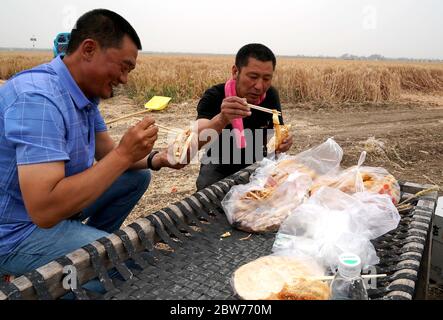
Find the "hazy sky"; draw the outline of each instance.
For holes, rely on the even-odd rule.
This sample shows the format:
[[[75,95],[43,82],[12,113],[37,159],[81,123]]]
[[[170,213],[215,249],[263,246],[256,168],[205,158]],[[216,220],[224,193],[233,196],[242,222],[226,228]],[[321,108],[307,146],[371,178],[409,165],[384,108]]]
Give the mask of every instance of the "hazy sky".
[[[278,55],[323,55],[336,56],[348,53],[359,55],[381,54],[388,57],[432,58],[443,59],[443,1],[439,0],[272,0],[144,0],[79,0],[73,1],[57,0],[0,0],[0,47],[32,47],[30,39],[34,34],[37,39],[36,48],[50,48],[57,32],[70,31],[79,15],[93,8],[106,8],[116,11],[127,19],[139,33],[145,51],[168,52],[221,53],[234,54],[244,44],[257,41],[268,46]]]

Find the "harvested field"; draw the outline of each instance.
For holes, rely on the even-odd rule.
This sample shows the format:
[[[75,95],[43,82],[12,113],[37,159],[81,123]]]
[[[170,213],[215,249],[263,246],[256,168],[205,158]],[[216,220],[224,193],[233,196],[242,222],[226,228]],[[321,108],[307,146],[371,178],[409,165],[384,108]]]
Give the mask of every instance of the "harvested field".
[[[281,100],[288,103],[303,102],[331,103],[362,102],[376,103],[399,100],[404,93],[421,93],[432,94],[443,91],[443,63],[418,63],[394,61],[358,61],[331,59],[307,59],[278,57],[273,84],[279,89]],[[234,60],[233,56],[178,56],[139,54],[137,68],[130,74],[128,84],[122,89],[122,93],[140,105],[154,95],[163,95],[172,97],[177,103],[199,98],[203,91],[214,84],[223,82],[230,77],[231,66]],[[17,72],[51,59],[51,53],[39,52],[34,54],[30,52],[20,53],[0,52],[0,79],[7,79]]]

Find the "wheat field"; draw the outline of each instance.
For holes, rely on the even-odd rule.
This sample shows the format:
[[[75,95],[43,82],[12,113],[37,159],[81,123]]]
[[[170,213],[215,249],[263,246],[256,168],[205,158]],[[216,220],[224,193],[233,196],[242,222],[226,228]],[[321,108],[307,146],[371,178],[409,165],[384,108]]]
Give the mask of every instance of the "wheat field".
[[[396,101],[403,92],[443,94],[443,64],[393,61],[358,61],[331,59],[306,59],[277,57],[277,67],[274,76],[273,85],[278,88],[282,102],[312,102],[331,103],[354,102],[373,102]],[[199,98],[207,87],[226,81],[230,76],[230,72],[234,56],[162,55],[140,54],[137,63],[137,67],[130,75],[128,84],[121,88],[120,92],[135,100],[136,103],[143,103],[154,95],[163,95],[172,97],[174,101],[179,102]],[[7,79],[20,71],[51,60],[51,52],[0,52],[0,79]]]

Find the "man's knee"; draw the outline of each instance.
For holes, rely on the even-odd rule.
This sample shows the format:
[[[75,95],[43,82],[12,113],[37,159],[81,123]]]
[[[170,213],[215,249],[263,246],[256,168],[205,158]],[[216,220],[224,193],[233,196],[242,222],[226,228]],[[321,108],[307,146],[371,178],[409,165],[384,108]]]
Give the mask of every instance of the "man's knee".
[[[138,185],[143,191],[143,192],[147,190],[149,186],[151,179],[151,171],[147,169],[143,170],[139,170],[135,171],[134,172],[136,176],[135,179],[138,183]]]
[[[125,172],[122,177],[122,178],[127,181],[122,181],[125,185],[130,186],[132,185],[135,188],[140,192],[144,193],[147,190],[151,180],[151,174],[150,170],[144,169],[146,170],[134,170]]]

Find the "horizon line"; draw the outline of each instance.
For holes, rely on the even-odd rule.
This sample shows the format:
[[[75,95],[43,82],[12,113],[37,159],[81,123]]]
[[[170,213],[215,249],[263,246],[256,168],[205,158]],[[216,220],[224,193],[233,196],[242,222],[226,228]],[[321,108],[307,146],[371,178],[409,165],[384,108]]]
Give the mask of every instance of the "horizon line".
[[[296,55],[290,55],[284,54],[280,55],[276,55],[277,57],[290,58],[302,58],[325,59],[330,59],[353,60],[396,60],[400,61],[404,60],[409,61],[424,61],[439,62],[443,62],[443,58],[422,58],[400,57],[387,57],[380,54],[371,54],[368,56],[360,56],[347,53],[337,56],[317,55],[315,56],[298,54]],[[210,56],[235,56],[235,53],[216,53],[182,52],[178,51],[174,52],[170,51],[147,51],[141,50],[140,53],[143,54],[149,54],[172,55],[187,55]],[[47,51],[52,52],[52,48],[40,48],[18,47],[0,47],[0,51]],[[379,59],[369,58],[372,56],[377,56],[381,58]],[[346,55],[350,58],[345,58]]]

